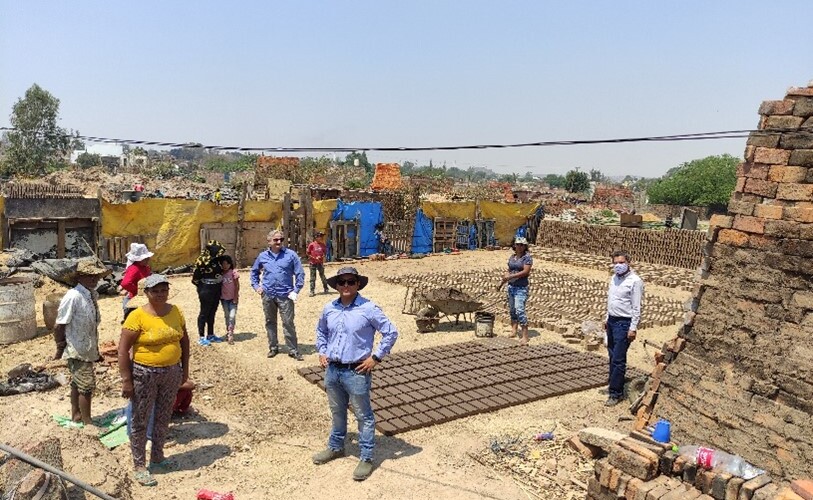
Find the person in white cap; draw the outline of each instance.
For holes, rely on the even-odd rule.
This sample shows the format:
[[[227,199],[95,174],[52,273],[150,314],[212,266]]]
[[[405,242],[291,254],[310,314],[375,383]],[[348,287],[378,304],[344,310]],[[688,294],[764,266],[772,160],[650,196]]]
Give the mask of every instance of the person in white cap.
[[[525,304],[528,297],[529,277],[533,263],[532,257],[528,252],[528,243],[525,237],[516,237],[513,244],[514,253],[510,257],[508,261],[508,270],[502,278],[501,285],[508,282],[508,301],[510,318],[514,337],[516,337],[519,326],[522,337],[521,342],[528,345],[528,322],[525,310]]]
[[[130,250],[126,255],[127,259],[127,265],[120,285],[123,291],[124,297],[122,305],[125,319],[130,309],[127,304],[138,292],[138,285],[139,281],[151,275],[150,258],[155,254],[149,251],[146,245],[142,243],[131,243]]]

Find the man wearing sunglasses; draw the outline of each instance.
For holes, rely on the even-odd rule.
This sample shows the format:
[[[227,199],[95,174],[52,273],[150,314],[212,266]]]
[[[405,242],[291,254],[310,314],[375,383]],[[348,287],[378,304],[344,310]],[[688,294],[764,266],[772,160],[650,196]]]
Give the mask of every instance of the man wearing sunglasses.
[[[375,441],[375,420],[370,400],[371,372],[391,350],[398,336],[397,329],[378,306],[357,293],[368,284],[368,278],[359,274],[354,267],[346,267],[339,270],[336,275],[328,279],[328,285],[339,291],[339,298],[326,304],[316,328],[316,347],[321,365],[325,368],[325,387],[332,416],[332,428],[326,449],[313,456],[313,463],[320,465],[345,455],[344,446],[347,428],[347,407],[351,406],[358,422],[360,461],[353,473],[353,480],[362,481],[369,477],[373,470],[372,460]],[[375,331],[380,331],[383,337],[374,351]]]
[[[268,233],[268,250],[261,252],[253,264],[250,275],[251,286],[262,298],[266,329],[269,345],[268,359],[275,357],[279,352],[277,329],[277,313],[281,316],[285,340],[289,356],[301,362],[303,358],[298,349],[297,336],[294,322],[295,312],[294,303],[304,284],[304,271],[298,255],[293,251],[283,246],[284,234],[279,230]]]

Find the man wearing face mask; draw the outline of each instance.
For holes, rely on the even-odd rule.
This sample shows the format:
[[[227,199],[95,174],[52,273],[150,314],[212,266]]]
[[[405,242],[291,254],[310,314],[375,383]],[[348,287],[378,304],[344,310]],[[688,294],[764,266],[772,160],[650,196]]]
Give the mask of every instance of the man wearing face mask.
[[[617,251],[612,254],[613,270],[613,275],[610,281],[607,305],[607,314],[604,325],[607,333],[607,344],[609,356],[609,384],[608,389],[609,397],[604,406],[615,406],[622,400],[626,370],[627,351],[632,341],[636,338],[638,325],[641,315],[641,305],[644,288],[643,280],[629,267],[630,257],[625,251]]]

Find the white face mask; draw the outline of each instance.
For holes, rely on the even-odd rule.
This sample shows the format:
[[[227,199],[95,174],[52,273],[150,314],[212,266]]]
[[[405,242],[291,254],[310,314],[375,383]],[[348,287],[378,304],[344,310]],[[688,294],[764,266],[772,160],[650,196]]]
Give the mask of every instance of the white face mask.
[[[629,265],[626,263],[615,263],[613,267],[615,274],[620,275],[622,275],[626,273],[629,269]]]

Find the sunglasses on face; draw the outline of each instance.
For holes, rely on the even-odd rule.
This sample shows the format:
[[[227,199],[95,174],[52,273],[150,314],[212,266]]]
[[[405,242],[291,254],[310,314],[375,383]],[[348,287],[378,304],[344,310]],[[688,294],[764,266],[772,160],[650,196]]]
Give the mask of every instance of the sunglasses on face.
[[[271,240],[271,241],[278,242],[282,242],[283,240],[283,238],[274,238],[272,239]]]
[[[349,279],[347,280],[337,280],[338,287],[339,286],[346,286],[344,285],[350,286],[354,286],[357,284],[357,280],[353,279]]]

